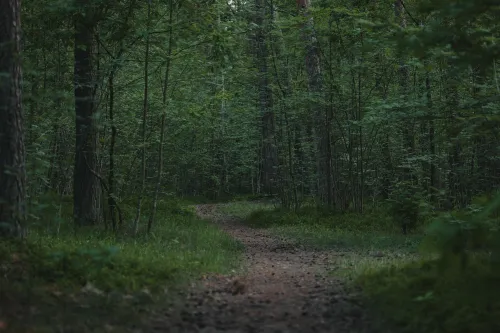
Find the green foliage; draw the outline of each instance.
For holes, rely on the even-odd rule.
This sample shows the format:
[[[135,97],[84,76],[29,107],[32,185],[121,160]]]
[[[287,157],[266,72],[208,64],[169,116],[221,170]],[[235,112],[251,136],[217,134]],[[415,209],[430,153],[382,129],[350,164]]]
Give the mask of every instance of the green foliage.
[[[361,276],[358,281],[369,298],[369,303],[376,309],[374,314],[380,326],[378,330],[387,332],[418,333],[422,332],[437,333],[449,333],[496,332],[500,329],[500,323],[498,319],[500,315],[500,290],[498,286],[500,279],[500,270],[493,270],[488,264],[481,260],[475,260],[466,271],[458,275],[442,275],[437,262],[417,262],[401,267],[390,266]]]
[[[462,208],[468,205],[472,197],[498,187],[498,105],[499,6],[492,0],[432,1],[406,1],[400,18],[389,3],[377,1],[315,1],[306,16],[297,15],[294,1],[274,1],[261,28],[255,25],[252,2],[196,1],[155,3],[152,9],[153,22],[147,22],[144,2],[91,0],[88,12],[89,27],[95,24],[95,92],[99,121],[100,174],[108,182],[111,127],[119,133],[114,148],[114,190],[125,221],[118,234],[111,235],[100,227],[73,235],[71,186],[74,151],[74,85],[72,17],[80,9],[74,1],[23,1],[23,61],[28,181],[31,231],[28,248],[11,248],[9,252],[25,252],[26,269],[45,283],[54,282],[69,287],[89,282],[105,290],[150,288],[208,271],[218,271],[231,267],[240,247],[217,230],[196,219],[185,203],[226,201],[235,193],[259,192],[262,167],[262,115],[258,111],[262,88],[272,90],[268,110],[273,120],[273,143],[277,151],[278,192],[287,206],[305,206],[294,213],[268,204],[232,203],[222,208],[225,213],[245,218],[250,226],[265,228],[316,248],[415,251],[430,215],[430,195],[439,192]],[[471,257],[478,252],[492,263],[499,256],[498,207],[488,207],[489,197],[476,197],[468,209],[440,214],[427,231],[426,246],[441,255],[440,266],[448,271],[457,262],[467,275]],[[158,220],[151,235],[131,238],[126,234],[135,217],[137,199],[132,194],[140,181],[137,152],[145,148],[147,167],[146,194],[154,187],[162,114],[167,125],[162,188],[158,210]],[[318,162],[326,155],[331,162],[327,173],[332,176],[333,202],[346,204],[341,210],[357,209],[365,213],[341,213],[307,204],[327,197],[316,189],[323,183]],[[150,74],[146,146],[138,138],[140,126],[137,115],[143,104],[145,27],[151,26]],[[312,77],[303,61],[312,57],[304,39],[315,40],[320,54],[319,77]],[[257,28],[262,30],[268,50],[262,66],[256,66],[254,41]],[[427,284],[416,282],[415,298],[424,303],[436,295],[425,289]],[[407,286],[410,273],[421,279],[417,270],[394,271],[394,279]],[[410,176],[424,193],[399,180]],[[386,289],[396,282],[390,279],[374,279]],[[112,72],[115,89],[112,102],[108,84]],[[142,211],[151,210],[152,199],[145,197]],[[376,201],[382,193],[391,198],[390,204]],[[264,74],[269,88],[255,83]],[[314,93],[314,82],[321,83],[321,94]],[[316,110],[324,111],[325,121],[319,122]],[[452,311],[452,302],[443,301],[445,311]],[[147,226],[148,214],[143,214],[140,227]],[[369,211],[370,199],[379,206]],[[311,18],[309,29],[299,29]],[[107,113],[114,104],[114,119]],[[400,232],[414,232],[405,238]],[[28,250],[36,243],[36,251]]]
[[[428,236],[425,243],[427,249],[437,251],[441,256],[441,264],[443,267],[454,264],[458,259],[463,270],[467,264],[471,251],[480,251],[489,256],[492,264],[498,265],[499,252],[500,246],[500,220],[496,212],[500,206],[500,194],[489,202],[487,197],[477,197],[467,210],[450,212],[441,215],[428,227]]]
[[[420,198],[416,192],[417,188],[410,183],[406,182],[397,183],[391,194],[390,202],[391,204],[391,212],[394,222],[400,225],[403,234],[413,231],[417,227],[417,223],[419,219],[420,209],[419,202],[420,204]]]
[[[449,61],[462,66],[478,66],[483,67],[488,66],[500,55],[498,28],[499,30],[498,19],[500,12],[495,2],[487,0],[469,0],[452,2],[443,0],[437,1],[426,1],[419,1],[416,7],[418,14],[427,21],[420,26],[411,29],[399,39],[399,43],[422,57],[429,54],[440,55]]]
[[[455,333],[482,332],[497,332],[500,328],[498,318],[500,314],[500,290],[498,286],[500,279],[499,251],[500,246],[498,208],[500,204],[500,195],[493,198],[489,196],[477,196],[466,210],[446,212],[441,214],[428,226],[422,249],[438,255],[436,260],[422,260],[401,266],[392,265],[374,270],[362,272],[357,281],[363,288],[374,309],[379,309],[377,314],[384,331],[388,331],[387,325],[391,325],[391,330],[399,332],[451,332]]]

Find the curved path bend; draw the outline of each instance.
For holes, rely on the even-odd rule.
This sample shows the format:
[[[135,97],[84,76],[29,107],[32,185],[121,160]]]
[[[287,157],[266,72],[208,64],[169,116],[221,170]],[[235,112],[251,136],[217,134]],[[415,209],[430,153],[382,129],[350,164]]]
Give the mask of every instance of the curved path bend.
[[[244,259],[244,272],[237,276],[216,276],[208,278],[188,293],[185,303],[174,307],[155,321],[155,332],[183,332],[282,333],[307,333],[311,332],[352,333],[370,333],[369,324],[358,296],[348,291],[339,280],[327,275],[327,267],[335,255],[335,252],[322,252],[307,250],[271,236],[266,232],[244,226],[238,219],[218,214],[216,205],[200,205],[195,208],[200,216],[210,220],[245,246]]]

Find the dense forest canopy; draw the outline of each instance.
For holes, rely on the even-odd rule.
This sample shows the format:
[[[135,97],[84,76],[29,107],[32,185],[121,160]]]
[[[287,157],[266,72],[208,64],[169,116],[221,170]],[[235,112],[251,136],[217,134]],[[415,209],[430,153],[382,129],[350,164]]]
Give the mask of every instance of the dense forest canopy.
[[[88,223],[95,223],[108,194],[110,208],[134,189],[145,195],[157,193],[218,198],[247,193],[276,195],[285,206],[297,208],[310,199],[340,211],[363,210],[364,205],[388,198],[400,190],[414,192],[438,207],[445,201],[454,206],[465,207],[474,196],[490,192],[498,186],[498,81],[495,62],[498,54],[498,10],[492,1],[349,1],[163,1],[157,2],[88,0],[68,2],[30,1],[23,2],[23,29],[24,99],[29,198],[48,192],[70,195],[75,187],[75,211],[88,210]]]

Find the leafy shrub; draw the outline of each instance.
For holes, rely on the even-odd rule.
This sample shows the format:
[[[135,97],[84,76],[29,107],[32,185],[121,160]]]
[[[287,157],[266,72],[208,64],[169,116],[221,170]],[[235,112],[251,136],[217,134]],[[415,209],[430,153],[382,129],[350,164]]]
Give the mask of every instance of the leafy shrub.
[[[500,289],[498,285],[500,281],[500,272],[493,269],[482,261],[478,260],[472,263],[467,270],[458,275],[442,275],[438,261],[417,262],[407,265],[403,268],[391,266],[369,274],[362,275],[358,280],[374,310],[381,331],[385,332],[418,333],[422,332],[437,333],[449,333],[496,332],[500,331]]]
[[[408,182],[402,182],[397,184],[395,188],[392,192],[389,200],[391,204],[391,213],[394,222],[399,225],[403,234],[406,234],[412,231],[417,227],[417,223],[419,219],[420,209],[420,198],[415,186]]]
[[[425,243],[426,249],[433,251],[437,251],[441,256],[441,263],[443,266],[455,264],[458,259],[462,270],[468,263],[468,258],[471,252],[481,251],[492,259],[492,264],[498,263],[500,244],[500,220],[496,215],[496,211],[500,205],[500,195],[484,206],[475,203],[469,206],[467,210],[463,211],[455,211],[442,214],[428,227],[428,236]]]
[[[499,251],[500,247],[499,220],[495,213],[500,205],[500,195],[485,205],[476,202],[463,211],[455,211],[443,213],[428,227],[423,249],[440,255],[436,260],[416,262],[400,267],[391,266],[359,276],[358,280],[375,308],[380,311],[377,317],[381,319],[385,332],[389,323],[396,332],[466,333],[473,332],[500,332],[500,287],[500,270]],[[390,312],[390,316],[383,315]]]

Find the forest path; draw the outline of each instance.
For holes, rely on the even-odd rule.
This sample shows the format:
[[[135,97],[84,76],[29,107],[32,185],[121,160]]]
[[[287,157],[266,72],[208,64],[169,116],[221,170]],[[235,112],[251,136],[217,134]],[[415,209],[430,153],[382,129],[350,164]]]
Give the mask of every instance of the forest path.
[[[273,237],[264,231],[250,228],[244,225],[236,218],[219,214],[217,210],[218,205],[198,205],[196,209],[199,216],[210,220],[245,246],[244,259],[244,271],[241,276],[218,276],[208,277],[190,291],[184,304],[176,306],[153,322],[154,332],[222,332],[245,333],[328,332],[343,333],[369,332],[369,325],[358,296],[348,292],[339,280],[327,275],[327,266],[336,254],[332,252],[322,252],[307,250],[285,241]]]

